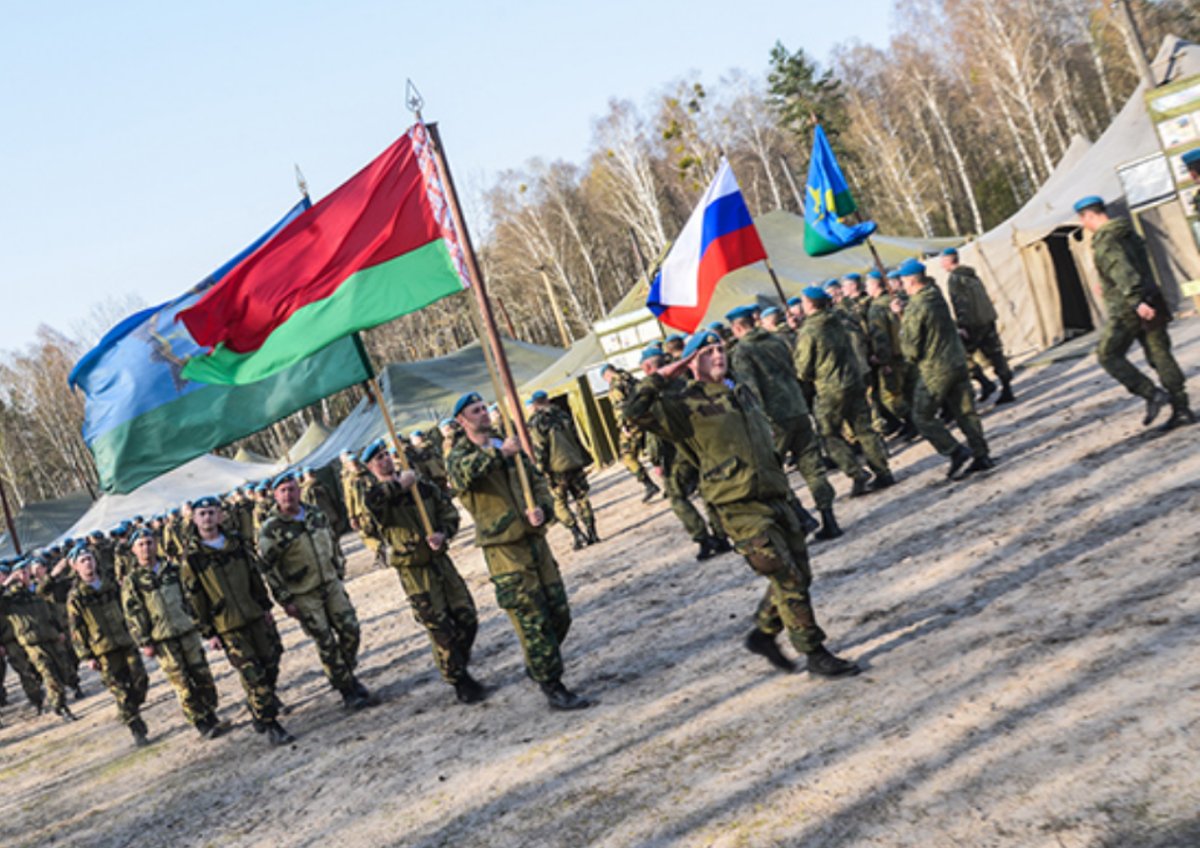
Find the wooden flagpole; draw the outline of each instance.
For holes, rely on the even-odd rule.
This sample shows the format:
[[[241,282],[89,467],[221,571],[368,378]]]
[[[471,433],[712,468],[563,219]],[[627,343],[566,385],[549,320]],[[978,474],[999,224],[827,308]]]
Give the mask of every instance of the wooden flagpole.
[[[0,477],[0,505],[2,505],[4,516],[14,551],[18,556],[22,554],[22,551],[14,520],[10,508],[2,477]]]

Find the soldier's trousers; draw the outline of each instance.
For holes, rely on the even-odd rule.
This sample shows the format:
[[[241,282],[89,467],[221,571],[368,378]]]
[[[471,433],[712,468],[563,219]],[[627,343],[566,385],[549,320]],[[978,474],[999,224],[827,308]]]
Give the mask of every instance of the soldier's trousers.
[[[880,437],[873,427],[866,399],[862,392],[852,390],[839,395],[827,390],[818,392],[814,409],[819,429],[832,459],[846,475],[856,480],[862,473],[862,466],[842,434],[843,427],[847,424],[861,446],[870,468],[877,474],[890,472],[886,450]]]
[[[972,390],[969,379],[966,375],[949,383],[936,394],[932,393],[922,378],[918,378],[914,392],[913,411],[914,422],[921,435],[930,442],[939,453],[945,456],[952,454],[959,444],[938,417],[938,413],[944,403],[950,409],[975,458],[987,457],[989,452],[980,419],[975,409]]]
[[[697,490],[699,479],[699,472],[692,464],[676,460],[664,469],[664,487],[672,510],[683,525],[692,540],[698,543],[709,535],[709,529],[691,500],[691,495]],[[713,534],[719,534],[719,521],[713,524]],[[711,520],[716,514],[705,504]]]
[[[185,718],[192,726],[204,720],[215,720],[218,700],[217,691],[210,668],[207,662],[200,636],[195,631],[184,636],[155,643],[154,647],[159,664],[175,692]]]
[[[817,508],[821,510],[831,508],[834,500],[835,493],[826,475],[822,456],[816,434],[808,416],[802,416],[782,423],[776,427],[776,450],[782,459],[790,453],[796,457],[798,468],[806,484],[813,496]]]
[[[886,373],[883,368],[875,369],[876,388],[878,396],[883,405],[898,419],[902,421],[906,420],[911,414],[911,408],[909,398],[909,388],[906,384],[905,376],[908,367],[906,363],[901,362],[888,366]]]
[[[410,603],[415,620],[426,629],[435,661],[443,679],[451,685],[459,682],[467,670],[478,626],[476,607],[468,589],[448,555],[440,553],[427,565],[398,566],[396,570],[403,589]]]
[[[648,473],[641,463],[639,458],[642,448],[644,436],[631,437],[622,432],[619,437],[619,456],[621,464],[643,485],[651,481]]]
[[[248,625],[220,634],[220,638],[230,663],[238,672],[252,716],[261,722],[271,721],[277,717],[279,703],[276,696],[276,688],[282,651],[282,644],[274,625],[263,618]]]
[[[567,528],[577,527],[575,517],[570,507],[570,501],[574,500],[579,512],[579,518],[587,528],[593,527],[595,522],[594,513],[588,494],[590,488],[585,468],[573,471],[549,474],[549,483],[553,500],[554,513],[557,520]]]
[[[1145,329],[1139,321],[1109,321],[1101,330],[1097,351],[1098,360],[1103,369],[1122,384],[1129,392],[1143,398],[1150,398],[1155,390],[1154,382],[1128,360],[1126,354],[1135,341],[1141,345],[1148,361],[1157,373],[1160,381],[1171,397],[1172,407],[1185,409],[1188,403],[1184,376],[1171,351],[1170,336],[1165,326]]]
[[[798,505],[794,500],[781,498],[765,501],[744,501],[719,507],[725,527],[736,548],[746,559],[754,571],[766,578],[770,584],[756,611],[756,626],[763,632],[774,635],[786,629],[793,646],[802,653],[814,650],[823,644],[826,635],[817,624],[809,593],[811,574],[804,538],[805,533],[797,512]]]
[[[145,700],[149,681],[140,655],[137,650],[132,648],[112,651],[97,657],[99,663],[102,680],[116,701],[119,719],[127,725],[139,716],[139,711]]]
[[[1012,372],[1004,353],[1002,344],[995,322],[984,325],[963,327],[966,332],[963,342],[969,360],[979,358],[976,353],[980,354],[990,364],[996,375],[1002,382],[1007,383],[1012,380]]]
[[[30,703],[36,705],[42,704],[45,697],[40,675],[32,665],[24,648],[15,639],[4,642],[5,656],[8,663],[17,675],[23,690]],[[0,668],[0,683],[2,683],[4,674]]]
[[[353,672],[356,667],[360,636],[359,622],[341,581],[332,581],[312,592],[293,596],[292,601],[299,611],[299,621],[304,632],[313,639],[324,671],[332,686],[340,692],[344,692],[355,683]]]
[[[49,705],[53,708],[58,708],[65,704],[65,690],[67,686],[67,677],[59,646],[48,642],[36,644],[23,644],[29,663],[41,678],[48,696]]]
[[[520,641],[529,675],[536,682],[542,683],[560,680],[563,672],[561,645],[570,630],[571,618],[566,592],[558,566],[544,538],[540,536],[527,536],[521,541],[510,544],[484,546],[483,551],[496,593],[497,605],[507,613]]]

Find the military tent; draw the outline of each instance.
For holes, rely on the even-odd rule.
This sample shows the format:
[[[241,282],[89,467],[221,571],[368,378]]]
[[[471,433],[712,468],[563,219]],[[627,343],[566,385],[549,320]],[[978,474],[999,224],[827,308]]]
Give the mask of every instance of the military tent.
[[[56,500],[27,503],[13,518],[23,553],[48,545],[61,536],[88,510],[92,503],[91,495],[85,491],[78,491]],[[0,556],[11,556],[16,553],[9,534],[0,534]]]

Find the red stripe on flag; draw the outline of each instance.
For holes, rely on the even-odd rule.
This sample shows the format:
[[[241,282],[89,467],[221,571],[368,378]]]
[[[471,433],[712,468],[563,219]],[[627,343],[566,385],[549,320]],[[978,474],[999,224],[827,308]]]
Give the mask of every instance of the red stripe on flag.
[[[701,259],[698,271],[698,294],[697,305],[690,307],[670,306],[659,317],[666,324],[676,329],[689,333],[694,332],[703,320],[708,310],[716,285],[726,274],[752,263],[766,258],[766,253],[755,227],[751,225],[722,235],[711,242]]]
[[[283,229],[269,244],[237,266],[193,306],[179,315],[197,343],[213,348],[220,343],[239,354],[254,351],[298,309],[329,296],[353,273],[405,254],[443,236],[428,201],[422,174],[407,133],[339,188]]]

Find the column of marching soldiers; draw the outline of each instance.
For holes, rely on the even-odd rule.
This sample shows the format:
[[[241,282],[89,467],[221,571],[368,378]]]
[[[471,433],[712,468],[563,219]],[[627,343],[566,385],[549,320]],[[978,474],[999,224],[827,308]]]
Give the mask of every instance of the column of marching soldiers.
[[[153,657],[174,689],[185,719],[206,739],[230,728],[217,716],[217,693],[204,651],[223,651],[242,682],[253,728],[276,746],[294,741],[278,720],[287,710],[277,693],[282,646],[273,609],[295,619],[312,640],[326,677],[349,711],[379,703],[356,676],[360,624],[346,590],[340,533],[352,527],[380,562],[395,569],[416,621],[425,628],[439,673],[464,705],[481,702],[489,692],[467,670],[478,624],[474,600],[446,551],[461,522],[454,497],[471,513],[495,595],[518,637],[528,675],[556,710],[581,710],[590,702],[564,686],[561,648],[572,623],[567,591],[545,533],[553,520],[570,531],[575,549],[600,543],[586,473],[593,462],[567,409],[539,390],[529,399],[532,458],[501,433],[498,408],[474,392],[463,395],[436,429],[415,432],[398,447],[381,439],[340,459],[347,528],[335,500],[312,469],[284,472],[273,479],[183,504],[169,514],[132,520],[0,565],[0,694],[6,664],[13,668],[38,715],[48,708],[70,722],[69,691],[81,699],[80,662],[99,672],[137,746],[148,744],[148,730],[140,714],[149,683],[142,657]],[[949,248],[939,258],[948,275],[949,303],[917,259],[884,275],[876,270],[815,285],[778,307],[741,306],[689,338],[677,334],[640,352],[641,378],[608,364],[601,369],[620,431],[620,460],[644,487],[644,503],[663,493],[704,560],[734,550],[768,583],[744,646],[785,672],[798,667],[778,646],[784,631],[810,674],[830,679],[856,675],[860,667],[828,651],[809,596],[811,577],[806,541],[841,537],[829,472],[846,474],[855,498],[895,485],[887,449],[924,437],[947,461],[947,477],[956,480],[994,467],[976,406],[998,391],[997,405],[1016,400],[992,305],[979,278]],[[1101,199],[1089,196],[1076,205],[1083,225],[1092,231],[1108,316],[1097,351],[1103,368],[1146,402],[1146,426],[1170,403],[1168,430],[1194,421],[1165,327],[1169,312],[1148,271],[1144,247],[1123,218],[1108,219]],[[1142,343],[1167,391],[1158,388],[1124,358],[1134,340]],[[786,467],[799,470],[820,519],[803,507],[787,479]],[[965,445],[946,424],[956,423]]]

